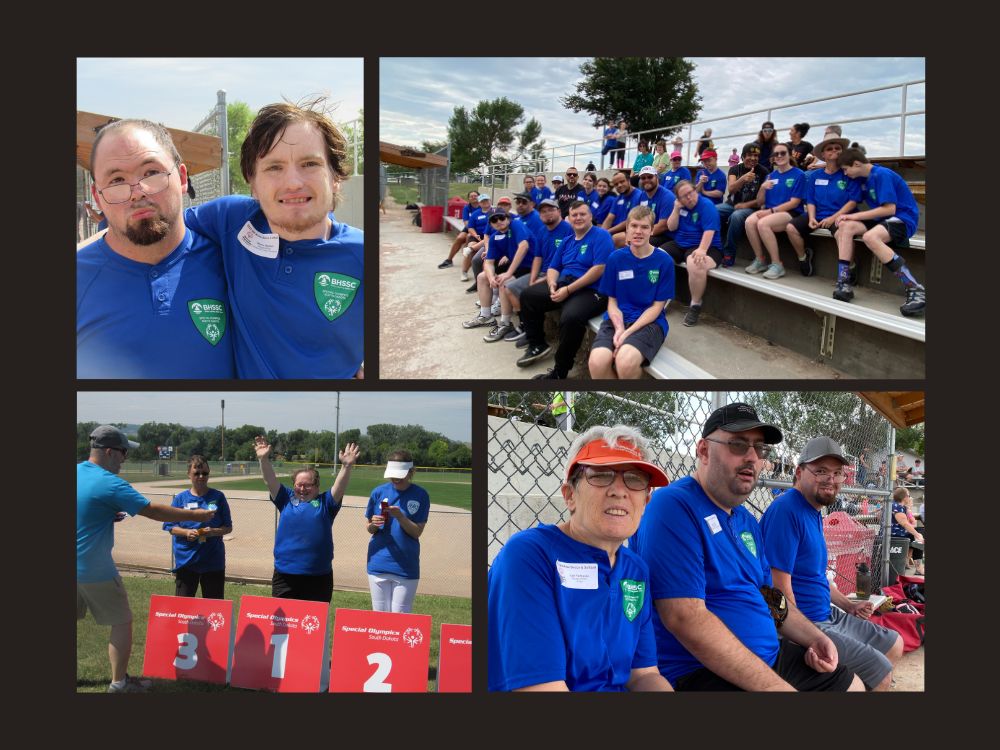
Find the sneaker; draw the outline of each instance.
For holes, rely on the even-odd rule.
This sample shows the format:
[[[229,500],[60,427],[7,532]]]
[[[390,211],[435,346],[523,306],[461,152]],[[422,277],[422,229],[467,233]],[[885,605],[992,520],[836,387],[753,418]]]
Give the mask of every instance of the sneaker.
[[[926,307],[926,289],[908,288],[906,291],[906,301],[900,308],[900,312],[905,316],[909,317],[923,315]]]
[[[440,268],[438,269],[443,269],[448,268],[453,266],[453,261],[450,259],[446,259],[436,267]]]
[[[735,263],[735,255],[724,254],[722,261],[722,267],[727,268],[732,267]]]
[[[110,684],[107,690],[108,693],[146,693],[152,685],[152,681],[148,679],[142,679],[126,675],[126,679],[124,685],[120,687]]]
[[[463,328],[470,329],[487,325],[494,323],[494,318],[492,315],[488,316],[477,315],[472,319],[463,323]]]
[[[689,308],[683,320],[683,325],[690,327],[696,325],[701,311],[701,305],[691,305]]]
[[[468,272],[463,272],[460,277],[460,281],[465,282],[469,281],[471,277],[470,276]]]
[[[775,279],[783,277],[786,272],[782,264],[778,263],[771,263],[762,275],[763,278],[770,279]]]
[[[805,249],[805,259],[799,261],[800,271],[803,276],[812,276],[814,273],[813,258],[814,260],[814,253],[813,249],[807,246]]]
[[[566,376],[559,372],[555,366],[545,373],[536,375],[531,378],[533,380],[566,379]]]
[[[500,315],[501,311],[500,300],[495,300],[491,307],[491,314],[494,316]]]
[[[526,335],[526,331],[524,336],[518,340],[515,344],[516,348],[524,348],[528,346],[530,342]]]
[[[852,287],[860,285],[859,284],[858,268],[856,264],[852,262],[849,267],[849,271],[848,282]]]
[[[746,273],[751,274],[758,274],[762,272],[768,268],[768,265],[755,258],[753,262],[745,268]]]
[[[528,346],[526,351],[515,363],[520,367],[525,367],[546,356],[551,352],[551,346],[546,343]]]
[[[469,294],[477,292],[478,288],[477,283],[473,283],[471,286],[466,289],[466,293],[470,293]]]
[[[854,292],[851,284],[843,281],[838,281],[836,288],[833,293],[833,298],[845,302],[850,302],[854,296]]]
[[[526,333],[523,329],[516,325],[513,325],[511,331],[502,340],[510,342],[512,341],[519,342],[526,337]]]
[[[495,325],[483,339],[486,342],[495,342],[502,339],[514,329],[513,325],[509,323]]]

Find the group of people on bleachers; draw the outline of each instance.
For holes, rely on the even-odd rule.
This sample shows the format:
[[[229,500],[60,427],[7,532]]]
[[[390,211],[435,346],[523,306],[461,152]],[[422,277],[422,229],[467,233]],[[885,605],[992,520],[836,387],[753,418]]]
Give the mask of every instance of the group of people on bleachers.
[[[463,213],[465,224],[439,268],[448,268],[462,251],[462,281],[474,280],[466,292],[478,294],[477,315],[462,324],[465,328],[490,327],[484,342],[509,341],[524,349],[516,364],[528,366],[553,352],[544,335],[544,315],[551,310],[561,310],[554,367],[534,379],[566,379],[591,318],[604,312],[604,321],[593,343],[588,364],[592,378],[637,378],[657,354],[669,330],[664,309],[674,294],[674,265],[686,265],[691,302],[682,323],[693,327],[699,320],[709,270],[734,266],[738,240],[745,234],[756,258],[743,270],[773,280],[787,273],[779,255],[777,233],[786,232],[804,276],[814,275],[814,251],[806,243],[813,230],[829,230],[838,244],[838,268],[834,299],[849,303],[858,284],[853,243],[857,236],[905,287],[906,299],[900,310],[905,317],[924,314],[927,294],[896,251],[907,247],[918,223],[918,206],[905,181],[894,171],[869,162],[864,148],[842,136],[841,127],[831,124],[815,147],[805,139],[809,123],[793,124],[786,142],[778,141],[772,122],[765,122],[756,138],[743,146],[741,160],[723,173],[708,129],[697,144],[700,165],[693,178],[676,146],[667,159],[665,139],[656,141],[653,154],[644,140],[632,171],[620,169],[609,179],[572,167],[553,177],[551,190],[544,174],[524,176],[523,189],[511,199],[503,197],[492,207],[490,195],[470,191]],[[620,165],[617,148],[607,150]]]

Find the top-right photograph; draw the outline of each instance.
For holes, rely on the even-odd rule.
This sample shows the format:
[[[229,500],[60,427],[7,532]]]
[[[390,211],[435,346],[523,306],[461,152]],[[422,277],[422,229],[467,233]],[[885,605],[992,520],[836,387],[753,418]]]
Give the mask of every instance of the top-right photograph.
[[[925,377],[926,249],[926,58],[419,58],[381,58],[379,124],[380,379],[920,379]]]

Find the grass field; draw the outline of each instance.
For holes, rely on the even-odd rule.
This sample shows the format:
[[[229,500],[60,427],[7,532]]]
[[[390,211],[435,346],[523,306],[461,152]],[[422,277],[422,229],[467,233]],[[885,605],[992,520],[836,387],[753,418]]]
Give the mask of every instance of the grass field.
[[[110,628],[96,624],[90,614],[77,624],[77,692],[106,692],[110,677],[107,646]],[[174,595],[174,582],[172,578],[129,576],[123,578],[133,611],[133,647],[128,669],[130,675],[141,675],[145,643],[149,599],[153,595]],[[428,691],[436,690],[436,670],[439,650],[440,628],[442,623],[471,624],[471,598],[430,596],[418,594],[414,600],[413,613],[431,615],[432,621],[428,685]],[[190,681],[155,680],[151,692],[164,693],[215,692],[239,692],[241,689]],[[365,593],[335,591],[330,613],[331,621],[337,608],[369,610],[371,606],[370,596]],[[226,598],[234,601],[234,613],[238,612],[242,595],[270,596],[270,587],[250,584],[226,583]]]

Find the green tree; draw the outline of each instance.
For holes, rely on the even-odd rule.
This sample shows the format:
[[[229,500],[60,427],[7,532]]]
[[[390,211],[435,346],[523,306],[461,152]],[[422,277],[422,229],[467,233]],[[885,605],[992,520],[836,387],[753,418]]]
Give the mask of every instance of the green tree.
[[[250,189],[243,177],[240,165],[241,148],[250,126],[256,114],[245,102],[239,101],[227,102],[228,163],[231,194],[250,195]],[[217,125],[214,121],[206,130],[206,134],[219,135]]]
[[[650,140],[675,134],[679,127],[666,127],[694,121],[701,110],[701,100],[693,76],[694,64],[681,58],[643,58],[595,57],[579,66],[584,79],[576,84],[576,92],[560,99],[563,106],[576,112],[587,112],[593,115],[594,127],[603,127],[610,120],[626,119],[630,132],[662,128],[648,135]]]
[[[478,102],[470,112],[464,107],[456,107],[448,123],[448,139],[452,146],[451,163],[453,172],[466,172],[477,168],[482,164],[493,164],[502,156],[510,160],[520,159],[538,143],[544,149],[544,141],[539,141],[542,129],[540,123],[532,117],[526,122],[522,105],[503,97],[494,100]]]
[[[897,450],[907,450],[920,456],[924,455],[924,447],[925,437],[924,426],[922,423],[917,425],[897,430],[895,443]]]

